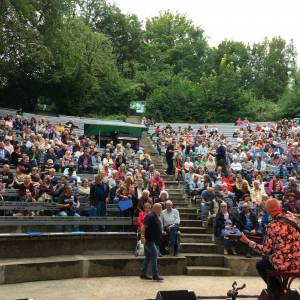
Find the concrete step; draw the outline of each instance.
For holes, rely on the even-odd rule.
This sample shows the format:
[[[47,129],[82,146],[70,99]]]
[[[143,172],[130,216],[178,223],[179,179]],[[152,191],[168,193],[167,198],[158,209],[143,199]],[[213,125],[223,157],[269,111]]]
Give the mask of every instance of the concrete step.
[[[195,227],[187,226],[183,226],[181,227],[180,228],[180,232],[183,233],[201,233],[203,234],[208,233],[208,229],[203,227]]]
[[[180,219],[183,220],[196,220],[198,217],[199,216],[195,213],[187,213],[183,212],[185,213],[180,212]]]
[[[185,226],[190,227],[202,227],[202,221],[200,220],[182,220],[181,223],[181,225],[185,227]]]
[[[205,253],[187,253],[185,255],[187,259],[187,265],[190,266],[207,266],[224,267],[224,258],[223,254]]]
[[[209,242],[211,243],[181,243],[181,249],[182,253],[221,253],[219,252],[223,250],[221,249],[219,249],[217,245],[213,243]]]
[[[183,188],[181,189],[185,190],[185,186],[184,183],[176,181],[165,181],[165,183],[166,189],[170,189],[175,188],[173,189],[179,188]]]
[[[174,206],[174,208],[179,209],[184,208],[188,208],[190,204],[187,202],[179,201],[179,202],[175,200],[176,201],[172,201]]]
[[[232,270],[228,268],[221,267],[217,267],[213,266],[212,267],[206,266],[188,266],[187,269],[187,275],[192,276],[231,276],[232,272]]]
[[[186,198],[186,196],[182,194],[169,194],[169,199],[173,201],[176,200],[182,201],[185,202]]]
[[[185,213],[196,214],[197,212],[197,208],[195,207],[196,208],[191,207],[187,208],[185,207],[181,207],[183,208],[179,208],[179,210],[180,214]]]
[[[174,177],[175,179],[174,175],[163,175],[161,176],[164,180],[165,181],[174,181]]]
[[[13,260],[0,260],[0,267],[1,273],[0,284],[18,283],[35,281],[58,280],[72,278],[100,277],[125,276],[137,276],[144,258],[142,257],[135,257],[133,253],[121,254],[113,252],[99,255],[84,255],[56,256],[41,258],[15,259]],[[183,256],[175,257],[167,256],[158,259],[158,264],[160,272],[165,275],[184,275],[186,271],[186,258]]]
[[[208,243],[212,242],[212,234],[208,234],[190,233],[182,233],[180,237],[180,241],[184,243]]]

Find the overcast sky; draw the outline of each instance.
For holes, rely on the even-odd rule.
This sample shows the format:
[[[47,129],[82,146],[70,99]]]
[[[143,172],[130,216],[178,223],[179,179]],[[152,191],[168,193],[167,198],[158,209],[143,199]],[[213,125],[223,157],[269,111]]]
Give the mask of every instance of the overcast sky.
[[[200,26],[204,29],[210,45],[217,46],[222,40],[227,39],[252,43],[257,41],[261,41],[266,37],[280,36],[287,40],[293,39],[298,53],[298,66],[300,61],[300,0],[109,0],[118,6],[126,13],[133,13],[139,16],[140,19],[144,20],[149,17],[158,15],[159,12],[169,9],[173,12],[179,12],[184,14],[189,18],[193,20],[196,25]]]

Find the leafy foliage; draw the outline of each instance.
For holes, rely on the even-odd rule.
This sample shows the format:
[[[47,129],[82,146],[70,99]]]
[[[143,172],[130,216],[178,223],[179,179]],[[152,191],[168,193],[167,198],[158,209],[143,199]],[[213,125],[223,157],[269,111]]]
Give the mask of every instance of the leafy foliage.
[[[0,104],[4,106],[18,107],[22,106],[25,110],[34,110],[41,103],[52,104],[59,113],[105,115],[109,114],[123,115],[128,113],[130,101],[146,100],[146,114],[159,120],[201,122],[232,121],[238,117],[247,117],[252,120],[268,120],[283,116],[294,117],[300,115],[300,76],[296,64],[296,52],[292,41],[288,43],[278,36],[252,45],[236,41],[225,40],[217,47],[209,47],[203,29],[194,25],[186,16],[167,11],[147,20],[144,27],[136,15],[123,13],[117,6],[104,0],[1,0],[0,5]]]

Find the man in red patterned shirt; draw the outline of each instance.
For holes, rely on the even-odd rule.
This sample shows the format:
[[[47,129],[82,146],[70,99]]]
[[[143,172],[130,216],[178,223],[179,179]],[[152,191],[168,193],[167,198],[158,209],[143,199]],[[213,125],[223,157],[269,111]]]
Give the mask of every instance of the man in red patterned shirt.
[[[247,244],[253,249],[265,255],[262,260],[258,262],[256,266],[258,272],[267,284],[270,292],[272,292],[274,300],[280,299],[280,283],[276,277],[268,277],[267,270],[275,270],[299,273],[300,271],[300,219],[290,214],[283,214],[281,204],[278,200],[271,198],[266,203],[266,210],[271,216],[273,220],[268,226],[263,245],[260,245],[250,240],[243,234],[240,241]]]

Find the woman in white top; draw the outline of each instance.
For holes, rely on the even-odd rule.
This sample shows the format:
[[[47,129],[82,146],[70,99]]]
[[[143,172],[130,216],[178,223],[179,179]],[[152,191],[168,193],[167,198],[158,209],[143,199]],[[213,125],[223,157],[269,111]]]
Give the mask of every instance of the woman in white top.
[[[230,166],[233,172],[240,172],[242,170],[242,166],[240,162],[238,162],[237,157],[235,154],[232,158],[233,160]]]
[[[216,163],[214,158],[210,153],[207,158],[206,164],[205,165],[208,172],[211,172],[209,173],[215,172],[216,167]]]

